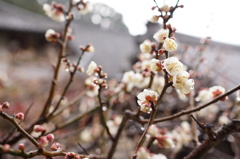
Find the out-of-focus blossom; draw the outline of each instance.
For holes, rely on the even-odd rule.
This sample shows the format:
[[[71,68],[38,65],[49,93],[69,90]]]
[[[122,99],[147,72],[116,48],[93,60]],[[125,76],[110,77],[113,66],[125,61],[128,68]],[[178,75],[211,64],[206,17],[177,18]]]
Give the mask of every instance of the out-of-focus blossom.
[[[156,73],[161,71],[162,69],[162,65],[161,61],[156,59],[152,59],[150,64],[150,68],[152,72]]]
[[[47,4],[43,4],[43,10],[44,10],[46,15],[52,19],[57,22],[64,22],[65,20],[65,16],[63,10],[64,10],[64,6],[61,4],[55,3],[57,2],[52,2],[51,5]]]
[[[16,114],[15,117],[20,120],[22,120],[20,121],[24,120],[24,113],[20,112]]]
[[[85,82],[86,91],[86,95],[90,97],[96,97],[98,95],[99,85],[94,84],[95,77],[94,79],[94,77],[90,77],[86,79]]]
[[[236,93],[236,100],[239,101],[240,101],[240,91],[239,89]]]
[[[112,119],[114,120],[109,120],[107,121],[107,125],[109,128],[110,132],[112,135],[116,135],[120,124],[122,119],[122,117],[118,116],[116,116]]]
[[[183,64],[179,61],[177,57],[171,57],[169,58],[168,58],[163,61],[163,66],[165,70],[166,68],[166,70],[169,74],[173,76],[178,74],[178,73],[183,71]]]
[[[218,118],[218,123],[222,125],[227,124],[229,122],[229,118],[225,115],[224,114],[222,115]]]
[[[48,140],[45,136],[41,136],[39,139],[39,143],[38,141],[39,145],[38,144],[39,148],[43,148],[48,146],[49,141]]]
[[[166,38],[164,41],[163,46],[167,51],[171,52],[176,50],[177,49],[177,45],[176,41],[170,38]]]
[[[141,46],[139,46],[142,53],[150,53],[152,49],[152,45],[150,40],[145,40],[144,42],[139,45]]]
[[[158,141],[158,145],[162,148],[174,148],[175,146],[175,142],[174,144],[173,138],[167,135],[162,135],[158,134],[160,135],[156,137],[157,141]]]
[[[154,77],[153,82],[151,88],[154,92],[155,91],[160,94],[163,88],[165,80],[163,76],[154,75],[156,76]]]
[[[224,88],[220,86],[214,86],[209,88],[209,92],[212,93],[214,98],[225,93],[225,88]]]
[[[87,49],[85,50],[88,52],[94,52],[95,50],[93,46],[94,45],[89,45]]]
[[[45,34],[45,39],[50,42],[55,42],[56,43],[60,37],[60,34],[55,31],[52,29],[48,29]]]
[[[157,42],[162,43],[166,40],[163,40],[168,37],[169,33],[169,30],[167,29],[160,29],[160,30],[156,32],[153,36],[153,37]]]
[[[159,19],[159,16],[155,15],[154,14],[150,20],[152,23],[157,23]]]
[[[56,142],[51,145],[51,149],[52,151],[56,151],[61,150],[61,144],[57,142]]]
[[[148,149],[144,147],[140,147],[137,152],[137,159],[150,159],[151,158],[151,154]]]
[[[151,125],[149,128],[147,133],[152,137],[156,137],[159,133],[159,128],[155,125]]]
[[[97,64],[93,61],[91,61],[86,72],[88,76],[89,76],[93,75],[96,71],[97,67],[98,68]]]
[[[202,89],[201,91],[200,89],[198,96],[197,95],[196,100],[201,102],[205,102],[209,101],[213,99],[213,94],[211,92],[210,93],[208,89]]]
[[[167,5],[163,5],[160,9],[162,10],[160,11],[167,12],[169,11],[169,6]]]
[[[152,104],[154,104],[155,105],[157,101],[158,95],[159,97],[158,93],[149,89],[143,89],[145,90],[137,95],[138,101],[137,100],[139,107],[140,105],[140,110],[144,112],[149,113],[152,111]]]
[[[165,155],[161,154],[152,154],[151,159],[167,159],[167,157]]]
[[[67,152],[65,156],[65,159],[80,159],[80,156],[76,154],[73,152]]]

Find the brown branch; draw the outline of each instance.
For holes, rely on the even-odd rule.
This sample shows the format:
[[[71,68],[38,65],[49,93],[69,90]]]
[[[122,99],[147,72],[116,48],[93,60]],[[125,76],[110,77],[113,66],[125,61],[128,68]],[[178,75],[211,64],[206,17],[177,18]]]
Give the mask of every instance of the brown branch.
[[[120,138],[122,131],[123,131],[126,124],[128,120],[127,115],[126,117],[126,113],[123,117],[123,118],[117,132],[115,139],[114,143],[113,141],[112,144],[111,149],[109,151],[107,157],[107,159],[111,159],[112,158],[118,144],[118,142]]]
[[[196,148],[187,156],[183,159],[199,159],[203,157],[210,149],[214,147],[221,142],[226,139],[229,134],[236,132],[240,132],[240,120],[235,120],[233,119],[232,121],[225,125],[220,128],[216,133],[216,138],[214,139],[210,137],[203,141],[201,145]]]
[[[53,98],[55,93],[56,87],[56,81],[57,83],[60,68],[62,59],[65,55],[67,43],[68,40],[67,35],[68,30],[70,25],[72,21],[72,18],[68,18],[70,19],[67,19],[64,30],[63,38],[62,40],[60,52],[59,52],[57,64],[55,69],[53,79],[51,85],[51,87],[49,93],[48,98],[44,106],[41,114],[40,117],[43,117],[48,111],[51,105],[52,101]],[[68,10],[67,15],[69,14],[73,6],[71,0],[69,0],[70,4]]]
[[[174,119],[184,115],[190,114],[194,112],[198,111],[212,104],[213,104],[227,96],[235,92],[240,89],[240,85],[238,85],[238,86],[229,91],[224,94],[221,95],[209,102],[205,104],[199,106],[195,108],[187,110],[184,110],[178,113],[174,114],[173,115],[161,118],[155,119],[154,122],[155,123],[161,122]],[[148,120],[138,120],[138,122],[144,124],[144,123],[148,123]],[[135,120],[137,119],[135,118],[131,118]]]
[[[42,155],[48,157],[65,156],[67,152],[61,151],[48,151],[44,149],[36,150],[28,152],[24,152],[17,150],[10,149],[10,150],[6,152],[4,150],[3,152],[3,147],[4,146],[0,145],[0,153],[4,153],[13,155],[14,156],[20,156],[24,158],[32,158],[37,156],[41,156]],[[93,155],[89,155],[77,154],[78,155],[82,158],[97,159],[104,159],[105,157]]]
[[[27,138],[28,138],[29,142],[30,140],[38,149],[38,145],[39,145],[37,141],[29,134],[17,123],[14,116],[10,116],[4,112],[2,112],[1,114],[0,112],[0,116],[1,116],[5,119],[11,122],[21,134]]]

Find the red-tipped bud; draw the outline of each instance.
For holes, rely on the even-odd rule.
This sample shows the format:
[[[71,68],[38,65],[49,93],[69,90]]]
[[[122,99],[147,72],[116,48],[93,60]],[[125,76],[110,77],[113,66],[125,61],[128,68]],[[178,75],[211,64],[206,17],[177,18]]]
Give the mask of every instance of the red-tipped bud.
[[[41,125],[35,125],[33,129],[33,131],[37,132],[41,132],[45,131],[45,128]]]
[[[157,6],[154,6],[150,9],[154,10],[156,7]]]
[[[54,135],[52,134],[48,134],[46,137],[49,142],[53,141],[54,139]]]
[[[43,148],[47,146],[48,146],[49,141],[47,139],[45,136],[41,136],[43,137],[40,137],[39,142],[39,146],[38,144],[39,148]]]
[[[69,35],[68,38],[68,40],[73,40],[74,38],[74,36],[73,35]]]
[[[66,154],[65,159],[80,159],[80,157],[76,154],[73,152],[69,152],[67,153]]]
[[[18,149],[22,151],[24,151],[25,147],[26,146],[22,143],[18,145]]]
[[[3,152],[8,152],[10,149],[11,148],[9,144],[4,144],[2,148]]]
[[[20,112],[16,114],[15,117],[20,120],[23,121],[24,119],[24,113]]]
[[[5,109],[9,109],[10,108],[10,104],[8,102],[4,102],[2,105],[2,108]]]
[[[181,8],[184,8],[184,5],[180,5],[177,7]]]
[[[61,144],[57,142],[53,143],[51,146],[51,150],[54,151],[61,150]]]

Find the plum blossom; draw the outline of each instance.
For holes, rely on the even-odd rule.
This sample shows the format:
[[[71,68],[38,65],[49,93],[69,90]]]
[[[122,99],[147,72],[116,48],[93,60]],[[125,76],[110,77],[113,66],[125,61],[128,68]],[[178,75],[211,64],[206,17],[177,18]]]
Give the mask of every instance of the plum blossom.
[[[162,10],[160,11],[167,12],[169,11],[169,6],[167,5],[163,5],[160,9]]]
[[[167,159],[167,157],[165,155],[161,154],[152,154],[151,159]]]
[[[143,89],[145,90],[137,95],[138,100],[137,102],[140,107],[140,110],[144,112],[149,113],[152,111],[152,104],[156,104],[158,96],[159,96],[158,93],[149,89]]]
[[[166,68],[166,70],[169,74],[173,76],[178,74],[178,73],[183,71],[184,69],[183,64],[179,61],[177,57],[172,57],[168,58],[163,61],[163,66],[165,70]]]
[[[160,133],[158,137],[157,135],[157,139],[159,147],[164,148],[174,148],[175,146],[175,142],[174,144],[173,138],[167,135],[160,135]]]
[[[196,96],[196,100],[201,102],[205,102],[209,101],[213,99],[213,94],[211,92],[210,93],[208,89],[203,89],[201,90],[200,90],[197,97]]]
[[[150,40],[145,40],[144,42],[139,45],[141,46],[139,46],[142,53],[150,53],[152,48],[152,45]]]
[[[86,72],[88,76],[90,76],[94,74],[96,69],[98,68],[97,64],[93,61],[91,61]]]
[[[167,29],[160,29],[160,30],[156,32],[153,36],[153,37],[157,42],[162,43],[163,43],[165,38],[167,38],[169,34],[169,30]]]
[[[209,88],[209,92],[213,94],[213,98],[214,98],[225,93],[225,88],[224,88],[220,86],[213,86]]]
[[[164,41],[163,46],[167,51],[171,52],[176,50],[177,49],[177,45],[176,41],[170,38],[166,38]]]
[[[99,85],[94,84],[94,82],[95,78],[91,76],[92,77],[90,77],[85,80],[86,94],[87,96],[92,97],[96,97],[98,95]]]
[[[152,137],[156,137],[159,133],[159,128],[155,125],[151,125],[148,130],[148,134]]]
[[[177,74],[178,75],[173,76],[173,85],[176,89],[180,90],[180,92],[184,94],[188,94],[189,93],[191,89],[193,89],[194,84],[194,80],[192,79],[188,79],[189,75],[190,76],[188,72],[184,71],[181,72]]]
[[[150,65],[150,70],[155,73],[156,73],[162,70],[162,64],[160,60],[156,59],[152,59]]]
[[[55,31],[52,29],[48,29],[45,34],[45,39],[50,42],[57,42],[58,38],[60,38],[60,34]]]
[[[55,3],[57,2],[52,2],[52,4],[51,5],[47,4],[43,4],[43,10],[44,10],[46,15],[52,19],[57,22],[64,22],[65,20],[65,16],[63,12],[64,6],[61,4]]]
[[[144,147],[140,147],[137,152],[137,159],[150,159],[151,158],[151,154],[148,149]]]

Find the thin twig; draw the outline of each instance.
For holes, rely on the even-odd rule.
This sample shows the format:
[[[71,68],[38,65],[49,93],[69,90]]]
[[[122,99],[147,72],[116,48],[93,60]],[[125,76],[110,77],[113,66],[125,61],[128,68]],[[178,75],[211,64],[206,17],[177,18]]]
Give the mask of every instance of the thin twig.
[[[238,85],[238,86],[227,92],[219,96],[211,101],[207,103],[196,107],[192,109],[186,110],[182,110],[181,112],[165,117],[159,118],[154,120],[154,123],[156,123],[165,121],[174,119],[184,115],[190,114],[194,112],[198,111],[212,104],[213,104],[227,96],[235,92],[240,89],[240,85]],[[137,121],[143,124],[146,123],[148,123],[148,120],[139,120],[141,121]]]

